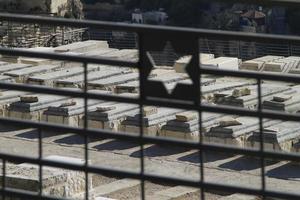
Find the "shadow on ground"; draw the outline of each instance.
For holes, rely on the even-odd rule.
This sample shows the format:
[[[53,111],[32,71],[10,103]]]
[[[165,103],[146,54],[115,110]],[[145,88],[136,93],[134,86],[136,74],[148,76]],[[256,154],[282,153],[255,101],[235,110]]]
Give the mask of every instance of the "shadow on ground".
[[[182,148],[168,147],[162,147],[158,145],[154,145],[144,149],[144,156],[153,157],[168,156],[185,152],[187,149]],[[133,152],[130,156],[135,157],[140,157],[141,153],[140,149],[139,151],[137,151]]]
[[[266,172],[266,176],[273,178],[284,179],[300,179],[300,166],[297,164],[292,163],[288,163],[286,164],[281,166],[273,169]]]
[[[233,170],[238,171],[249,171],[261,168],[261,160],[258,158],[244,156],[238,158],[220,165],[218,166],[221,168]],[[269,166],[278,163],[277,161],[272,161],[268,160],[266,161],[265,162],[265,166]]]
[[[222,160],[226,159],[230,157],[232,157],[232,155],[220,153],[212,152],[205,152],[204,154],[204,158],[203,162],[205,163],[214,162],[218,160]],[[191,154],[178,158],[178,160],[186,162],[196,163],[200,163],[200,156],[199,152],[196,152]]]
[[[105,143],[94,146],[93,148],[96,148],[98,150],[123,150],[133,148],[139,146],[138,144],[129,142],[122,141],[116,140],[112,140],[114,141],[109,141]]]

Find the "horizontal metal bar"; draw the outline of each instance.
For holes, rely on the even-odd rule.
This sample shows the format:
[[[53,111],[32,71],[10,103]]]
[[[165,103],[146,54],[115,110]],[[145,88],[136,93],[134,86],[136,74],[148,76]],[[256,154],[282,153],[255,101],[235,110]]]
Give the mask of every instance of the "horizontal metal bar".
[[[49,17],[28,15],[14,14],[4,13],[0,13],[0,20],[5,20],[19,22],[33,23],[37,23],[51,25],[67,26],[78,27],[85,27],[102,29],[109,30],[114,30],[132,32],[141,33],[158,34],[168,36],[176,35],[187,36],[191,35],[200,37],[227,40],[236,40],[255,41],[270,42],[274,41],[283,43],[290,42],[300,42],[300,37],[296,36],[278,35],[273,34],[251,33],[241,32],[227,31],[213,30],[207,29],[185,28],[165,26],[145,25],[131,24],[125,23],[109,22],[89,20],[82,20],[59,18]]]
[[[50,59],[66,61],[70,61],[82,63],[97,64],[110,65],[114,66],[125,67],[138,68],[138,63],[136,62],[124,61],[119,61],[115,59],[111,59],[99,56],[98,57],[94,57],[82,55],[73,55],[57,53],[41,52],[32,51],[28,50],[24,50],[15,48],[11,49],[12,48],[6,48],[0,47],[0,54],[8,55],[21,56]]]

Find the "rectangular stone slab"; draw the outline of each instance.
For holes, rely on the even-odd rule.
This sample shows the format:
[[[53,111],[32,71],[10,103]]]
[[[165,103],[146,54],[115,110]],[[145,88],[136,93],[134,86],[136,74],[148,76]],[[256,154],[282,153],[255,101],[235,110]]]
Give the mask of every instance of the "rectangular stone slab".
[[[17,64],[10,64],[4,65],[0,67],[0,73],[3,73],[15,70],[27,68],[31,67],[33,65],[27,64],[21,64],[15,63]]]
[[[119,69],[113,69],[101,70],[100,68],[100,71],[92,72],[93,73],[88,73],[87,79],[89,82],[91,81],[103,79],[111,77],[118,75],[129,73],[130,71]],[[83,75],[73,76],[68,78],[60,79],[54,82],[57,87],[75,87],[82,88],[84,84],[84,75],[82,74]]]
[[[60,46],[55,48],[54,49],[55,52],[75,52],[82,53],[86,52],[100,48],[108,48],[108,44],[107,41],[99,41],[93,40],[89,40],[87,41],[77,42],[65,45]]]
[[[111,53],[117,51],[118,51],[118,49],[110,48],[101,48],[97,49],[83,53],[85,54],[83,55],[95,57],[99,57],[100,55],[100,57],[106,54]]]
[[[235,88],[236,87],[240,87],[249,85],[253,84],[250,82],[244,81],[240,81],[238,82],[232,82],[216,83],[211,85],[205,86],[203,86],[201,91],[203,95],[205,94],[209,94],[217,92],[219,92]]]
[[[85,110],[85,103],[84,99],[80,98],[72,98],[74,99],[69,98],[71,99],[66,99],[62,101],[55,103],[51,105],[45,110],[43,114],[46,115],[64,116],[65,117],[76,115],[83,114]],[[104,101],[92,99],[88,99],[87,104],[88,108],[87,106],[88,111],[93,110],[95,110],[97,106],[103,103],[104,103]],[[61,107],[61,105],[70,101],[75,102],[77,103],[74,105],[69,106]],[[108,91],[89,91],[91,92],[101,94],[110,94],[110,92]]]
[[[225,144],[230,145],[242,147],[251,146],[249,143],[248,138],[252,136],[250,135],[255,131],[259,129],[259,120],[255,118],[245,117],[240,117],[236,119],[243,124],[241,125],[232,126],[224,127],[217,126],[211,128],[210,131],[205,133],[205,137],[204,138],[206,142],[215,143]],[[276,120],[264,119],[263,121],[263,125],[267,127],[277,123],[279,122]]]
[[[241,64],[240,69],[243,70],[247,70],[260,71],[262,70],[264,65],[265,65],[265,62],[263,61],[247,60],[249,61],[245,61]]]
[[[124,117],[129,114],[129,112],[133,111],[136,115],[138,111],[139,113],[139,105],[128,104],[124,103],[113,103],[115,104],[111,104],[115,107],[115,109],[103,112],[94,111],[88,113],[88,118],[89,120],[106,121],[114,120],[119,118]]]
[[[215,126],[217,127],[212,127],[208,133],[207,132],[206,136],[211,137],[236,138],[250,133],[259,129],[259,119],[250,117],[238,117],[236,120],[243,124],[241,125],[231,126],[225,127]],[[265,127],[268,127],[277,123],[279,122],[276,120],[264,119],[263,122]]]
[[[88,84],[88,88],[91,89],[111,89],[115,87],[115,85],[128,82],[131,81],[140,79],[139,78],[139,74],[137,73],[127,73],[129,74],[124,74],[107,78],[102,79],[93,81],[90,81]]]
[[[182,132],[186,133],[191,132],[195,132],[195,131],[199,132],[199,117],[197,112],[194,112],[195,115],[197,115],[196,119],[186,122],[178,121],[177,119],[168,121],[164,127],[161,129],[168,131],[168,130]],[[202,113],[202,127],[204,132],[208,126],[209,127],[213,125],[217,125],[218,119],[225,115],[223,114],[214,113],[210,113],[204,112],[206,113]]]
[[[30,64],[34,66],[43,65],[47,65],[55,63],[60,63],[63,61],[56,61],[49,59],[42,58],[26,57],[19,57],[18,60],[19,63],[28,64]],[[32,48],[24,49],[25,50],[36,52],[43,52],[50,53],[54,52],[54,48],[50,47],[36,47]]]
[[[113,104],[110,104],[115,107],[115,109],[108,111],[104,112],[92,111],[88,113],[88,127],[91,128],[99,128],[114,131],[118,131],[122,130],[121,125],[124,120],[125,120],[127,115],[135,115],[139,113],[140,112],[139,107],[138,105],[127,104],[121,103],[117,103]],[[81,125],[83,125],[85,116],[83,116],[81,120]]]
[[[0,75],[0,82],[14,83],[15,81],[12,77],[5,75]]]
[[[300,108],[300,98],[299,91],[300,93],[300,88],[299,86],[295,86],[290,88],[292,89],[288,91],[282,93],[282,95],[286,95],[291,96],[291,98],[283,102],[278,102],[273,100],[273,97],[272,99],[263,101],[263,109],[267,109],[281,111],[293,112],[297,112]]]
[[[66,99],[70,99],[70,97],[54,95],[42,94],[38,94],[39,101],[34,103],[27,103],[21,102],[21,101],[10,104],[9,109],[10,111],[29,112],[37,111],[41,110],[46,109],[50,106],[54,104],[61,103],[65,102]]]
[[[219,57],[217,58],[208,60],[204,60],[201,62],[201,66],[204,67],[209,67],[218,69],[233,70],[238,70],[239,68],[239,63],[238,58],[228,57]]]
[[[168,121],[176,118],[175,115],[177,113],[182,112],[182,110],[178,109],[163,108],[159,107],[158,109],[157,107],[157,113],[155,114],[143,117],[143,123],[146,127],[159,124],[164,123]],[[123,124],[126,125],[130,125],[139,126],[139,114],[132,116],[127,116],[127,118],[124,122]]]
[[[26,68],[17,70],[9,71],[10,72],[5,72],[4,75],[7,75],[13,77],[16,81],[16,82],[20,83],[24,83],[26,82],[28,77],[34,75],[50,72],[58,69],[62,67],[59,65],[38,65],[40,66]]]
[[[65,78],[78,75],[84,73],[84,68],[82,67],[75,67],[71,68],[63,69],[59,71],[50,72],[45,74],[30,76],[28,79],[28,83],[33,84],[42,85],[53,86],[53,81],[58,79]],[[87,70],[89,72],[94,71],[98,71],[100,67],[96,66],[89,66]]]
[[[269,150],[281,150],[289,152],[292,151],[293,145],[295,143],[299,141],[300,137],[300,130],[299,123],[297,122],[290,122],[292,121],[283,122],[278,120],[278,122],[277,123],[272,125],[273,126],[263,126],[265,127],[263,133],[264,139],[264,143],[269,144],[273,144],[268,146],[270,147],[274,146]],[[254,131],[252,137],[248,138],[254,147],[256,142],[256,147],[260,141],[260,132],[258,131]]]
[[[42,186],[43,194],[58,197],[69,198],[73,198],[79,194],[85,191],[85,174],[82,172],[73,171],[69,170],[43,166]],[[6,186],[10,188],[17,189],[25,190],[33,192],[38,192],[39,190],[40,179],[39,176],[39,166],[30,164],[24,163],[19,165],[11,164],[7,164],[6,179]],[[44,159],[48,160],[79,164],[85,164],[79,159],[66,157],[54,156],[56,157],[51,156]],[[88,185],[90,190],[92,187],[92,181],[90,180]]]
[[[249,86],[247,87],[251,90],[251,94],[249,95],[244,96],[236,98],[231,96],[227,96],[218,100],[217,103],[221,105],[225,105],[236,106],[242,107],[255,108],[258,102],[257,85],[252,85],[254,86]],[[262,84],[261,87],[262,96],[262,100],[268,100],[273,98],[273,95],[282,93],[283,92],[288,90],[289,88],[285,86],[276,85],[272,84]]]
[[[138,50],[134,49],[123,49],[121,50],[115,51],[102,55],[102,56],[106,58],[120,60],[133,61],[137,61],[138,57]]]
[[[267,55],[269,56],[265,56],[257,58],[243,62],[240,68],[241,69],[248,70],[263,71],[264,67],[265,64],[269,62],[270,62],[283,58],[283,56],[273,56]]]
[[[7,62],[1,61],[0,61],[0,66],[2,66],[10,64],[12,64]]]
[[[191,57],[192,56],[186,56],[182,57],[175,62],[174,67],[175,71],[178,73],[186,73],[185,68],[189,61],[190,61]],[[214,54],[211,54],[201,53],[200,52],[199,57],[200,62],[212,59],[214,59]]]
[[[165,74],[155,76],[155,77],[150,78],[150,80],[157,81],[167,84],[178,82],[180,81],[188,78],[187,75],[180,74],[178,73],[174,73],[170,72]],[[130,82],[129,82],[117,85],[116,88],[117,93],[126,92],[137,92],[139,88],[139,81],[132,81]]]
[[[8,90],[6,91],[2,91],[0,97],[0,115],[2,116],[6,116],[7,114],[8,109],[8,105],[14,102],[20,101],[18,100],[20,99],[19,96],[25,95],[30,93],[28,92],[20,91]]]

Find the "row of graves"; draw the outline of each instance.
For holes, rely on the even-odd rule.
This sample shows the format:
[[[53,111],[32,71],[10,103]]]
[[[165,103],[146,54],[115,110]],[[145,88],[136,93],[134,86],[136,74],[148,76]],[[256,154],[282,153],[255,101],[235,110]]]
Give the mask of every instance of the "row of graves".
[[[94,100],[88,100],[87,116],[85,116],[85,103],[83,99],[73,98],[63,96],[44,94],[34,94],[27,92],[2,90],[0,97],[0,112],[2,116],[38,121],[43,121],[81,127],[87,119],[89,128],[104,129],[129,133],[140,133],[141,118],[139,106],[125,103]],[[200,118],[198,112],[152,106],[144,106],[142,114],[144,133],[151,136],[170,137],[181,139],[198,141],[201,133],[205,141],[214,143],[227,144],[243,147],[259,147],[259,119],[216,113],[202,113]],[[0,81],[11,82],[77,90],[85,88],[82,63],[55,61],[48,59],[42,59],[12,56],[3,56],[0,65]],[[222,105],[254,109],[258,109],[258,102],[257,85],[255,80],[226,77],[207,76],[201,77],[201,101],[215,106]],[[123,67],[89,64],[87,70],[87,87],[89,91],[101,94],[112,94],[137,98],[139,94],[139,72],[133,69]],[[201,53],[199,57],[202,66],[219,69],[263,71],[273,73],[296,73],[299,68],[300,57],[266,56],[243,62],[237,58],[227,57],[221,57],[215,58],[213,54],[207,54]],[[29,49],[35,51],[54,52],[63,54],[97,56],[113,59],[136,61],[138,57],[137,49],[110,49],[106,41],[84,41],[53,48],[44,48],[40,47]],[[300,87],[296,85],[271,82],[264,81],[261,85],[263,109],[277,110],[292,113],[300,111],[300,97],[299,93]],[[264,119],[263,123],[264,129],[265,145],[267,149],[290,151],[298,151],[298,141],[300,137],[300,128],[296,123],[268,119]],[[187,56],[179,59],[174,66],[158,66],[151,72],[150,79],[163,82],[167,90],[172,90],[177,83],[192,83],[184,69],[191,58]]]

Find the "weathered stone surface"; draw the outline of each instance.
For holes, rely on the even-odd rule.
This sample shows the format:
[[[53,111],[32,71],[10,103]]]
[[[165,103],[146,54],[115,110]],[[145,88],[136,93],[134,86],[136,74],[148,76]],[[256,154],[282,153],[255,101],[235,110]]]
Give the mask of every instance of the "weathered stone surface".
[[[300,87],[298,86],[294,86],[290,88],[291,89],[280,94],[280,96],[284,95],[285,96],[292,96],[291,98],[284,101],[278,101],[279,100],[285,100],[281,98],[282,99],[277,98],[277,101],[275,101],[274,100],[274,96],[273,99],[268,99],[263,101],[263,108],[266,109],[281,111],[292,112],[298,112],[296,111],[300,110],[300,95],[298,95],[300,90]],[[276,95],[277,97],[277,94]]]
[[[157,78],[155,79],[150,78],[150,80],[154,80],[161,81],[163,82],[167,90],[169,91],[173,90],[176,85],[179,84],[192,84],[192,82],[190,79],[186,79],[186,77],[182,77],[182,80],[175,79],[163,80],[158,80],[160,79],[159,74]],[[116,88],[117,93],[128,92],[133,93],[137,93],[139,89],[139,81],[131,81],[126,83],[120,84],[117,85]],[[201,85],[209,85],[215,83],[215,79],[203,78],[201,80]],[[154,75],[156,75],[155,73]]]
[[[22,96],[20,97],[20,101],[26,103],[34,103],[39,101],[38,96],[29,95],[31,96],[28,95],[26,96]]]
[[[133,115],[138,114],[140,110],[138,105],[122,103],[118,103],[108,102],[101,105],[106,106],[114,106],[115,108],[116,109],[101,112],[97,111],[92,111],[88,112],[88,119],[87,117],[88,123],[90,128],[95,128],[97,127],[108,130],[120,131],[121,129],[121,123],[125,120],[127,115]],[[85,116],[83,116],[80,121],[81,126],[84,124]]]
[[[139,180],[125,179],[121,179],[108,184],[97,186],[99,187],[94,188],[95,197],[96,196],[100,196],[109,197],[109,196],[122,191],[134,188],[135,187],[139,187],[141,182]]]
[[[238,125],[223,127],[219,125],[219,126],[212,127],[205,135],[206,140],[209,142],[224,144],[236,145],[237,146],[244,147],[248,145],[247,139],[250,137],[253,132],[259,129],[259,121],[257,118],[245,117],[238,117],[237,119],[241,124],[242,125]],[[264,126],[267,127],[275,124],[279,122],[276,120],[264,119],[263,122]]]
[[[21,101],[13,103],[10,106],[10,110],[21,111],[28,112],[35,111],[48,108],[50,106],[54,104],[59,104],[59,105],[67,99],[69,99],[70,98],[65,96],[51,95],[43,94],[39,94],[38,97],[38,102],[23,102]],[[37,97],[36,94],[35,96]]]
[[[283,56],[273,56],[267,55],[269,56],[265,56],[258,58],[257,58],[247,61],[243,62],[240,68],[240,69],[244,70],[248,70],[263,71],[264,67],[265,64],[269,62],[270,62],[283,58]]]
[[[104,56],[103,55],[117,51],[119,51],[118,49],[110,48],[100,48],[90,51],[84,52],[84,55],[94,57]]]
[[[83,74],[84,70],[83,67],[73,67],[72,69],[70,68],[52,72],[44,74],[31,76],[28,79],[28,83],[34,84],[41,85],[53,86],[54,83],[53,82],[58,79],[65,78],[82,74],[83,77]],[[98,71],[100,67],[96,66],[89,66],[87,69],[88,72],[94,71]]]
[[[96,80],[98,80],[111,77],[118,75],[126,74],[130,72],[129,70],[119,69],[103,69],[105,70],[100,69],[100,71],[95,71],[88,73],[87,80],[88,82]],[[79,75],[61,79],[55,81],[55,85],[58,87],[74,87],[83,88],[84,84],[84,75],[82,74]]]
[[[191,58],[191,56],[186,56],[182,57],[175,62],[174,67],[175,71],[178,73],[186,73],[185,68],[186,66],[189,62]],[[200,52],[199,57],[200,62],[206,61],[207,60],[214,59],[214,54],[209,54],[201,53]]]
[[[249,95],[251,94],[251,90],[248,88],[241,88],[239,89],[234,89],[232,93],[232,96],[235,97],[235,98],[244,96]]]
[[[5,74],[3,75],[7,75],[12,77],[15,78],[16,82],[20,83],[24,83],[26,82],[28,77],[34,75],[40,74],[53,71],[58,69],[62,66],[58,65],[38,65],[40,66],[26,68],[22,69],[15,70],[3,73]]]
[[[157,107],[151,106],[144,106],[143,109],[143,115],[144,117],[158,113],[157,112]]]
[[[263,67],[265,63],[264,61],[259,61],[251,60],[247,60],[249,61],[244,61],[240,67],[241,70],[247,70],[260,71]]]
[[[249,86],[247,87],[251,90],[251,94],[249,95],[238,97],[234,97],[231,95],[223,97],[216,99],[215,103],[224,105],[237,106],[242,107],[246,107],[250,109],[255,109],[258,103],[257,85],[252,85],[254,86]],[[274,95],[276,95],[289,90],[290,89],[286,86],[281,86],[279,85],[266,83],[261,85],[262,101],[266,101],[272,99]]]
[[[76,127],[81,125],[81,118],[84,114],[85,110],[85,103],[83,99],[79,98],[80,99],[74,98],[76,99],[69,100],[65,100],[61,103],[62,102],[55,103],[47,107],[47,109],[43,112],[42,119],[44,121],[61,124],[70,125],[75,126]],[[99,105],[104,104],[105,102],[97,100],[88,100],[87,103],[87,110],[88,112],[93,111],[95,111]],[[106,94],[110,92],[104,91],[97,91],[98,93],[102,93]],[[71,105],[65,106],[61,106],[61,104],[69,104],[71,101]]]
[[[232,126],[242,125],[243,124],[236,119],[232,117],[227,116],[227,117],[222,118],[219,123],[220,128],[221,127],[225,127]]]
[[[25,64],[19,64],[15,63],[17,64],[9,64],[1,66],[0,71],[0,73],[3,73],[15,70],[27,68],[31,67],[33,65]]]
[[[0,82],[12,83],[16,82],[15,81],[12,77],[4,75],[0,75]]]
[[[77,104],[77,102],[73,100],[70,100],[70,101],[62,103],[59,107],[64,107],[73,106]]]
[[[277,121],[277,123],[270,126],[266,126],[264,123],[263,137],[264,135],[264,145],[267,144],[271,144],[269,150],[281,150],[289,152],[292,151],[293,144],[299,141],[300,137],[300,130],[299,123],[295,122],[287,122]],[[260,132],[258,131],[254,131],[252,136],[248,139],[253,147],[254,146],[256,145],[253,143],[260,143]]]
[[[105,57],[111,59],[122,60],[133,61],[137,61],[138,59],[138,50],[134,49],[121,49],[123,50],[114,51],[103,55],[103,57]]]
[[[28,92],[16,91],[12,90],[8,90],[6,91],[1,91],[0,100],[0,116],[5,116],[7,115],[8,107],[9,104],[15,102],[19,101],[20,97],[21,96],[27,94],[28,94]]]
[[[273,101],[279,102],[283,102],[288,100],[292,98],[292,95],[279,94],[274,96],[273,97]]]
[[[219,57],[217,58],[208,60],[204,60],[201,62],[201,66],[204,67],[208,67],[220,69],[229,70],[238,70],[239,68],[239,62],[238,58],[228,57]]]
[[[192,112],[195,116],[196,114],[196,119],[194,119],[190,121],[183,122],[176,119],[174,120],[170,120],[166,123],[167,124],[162,126],[161,131],[160,133],[159,131],[159,136],[184,139],[190,140],[199,141],[199,118],[198,113],[194,111],[189,111]],[[207,132],[210,128],[210,127],[217,126],[218,124],[218,119],[225,115],[222,114],[210,113],[202,113],[202,120],[201,133],[203,133]]]
[[[289,57],[283,58],[276,60],[272,62],[266,63],[264,67],[264,71],[279,72],[288,73],[289,71],[298,67],[300,61],[300,57],[295,57],[291,56]]]
[[[157,192],[151,197],[149,197],[149,199],[160,200],[173,200],[178,199],[178,200],[182,199],[187,199],[193,194],[201,192],[199,188],[195,188],[182,186],[176,186],[162,191]]]
[[[260,198],[255,196],[240,194],[232,194],[234,195],[230,195],[225,197],[219,198],[219,200],[260,200]]]
[[[18,60],[19,63],[28,64],[32,65],[33,66],[44,65],[48,65],[54,63],[52,62],[60,63],[60,61],[55,61],[48,59],[41,58],[25,57],[19,57]],[[32,52],[46,52],[51,53],[49,52],[54,52],[54,48],[50,47],[36,47],[32,48],[24,49]]]
[[[157,108],[157,113],[148,116],[144,116],[143,118],[144,134],[149,134],[147,135],[155,136],[160,134],[161,128],[167,121],[175,119],[175,114],[184,111],[177,109],[161,108]],[[121,129],[126,132],[133,133],[139,133],[140,131],[140,117],[139,113],[134,115],[131,114],[126,116],[126,121],[125,119],[122,123]]]
[[[99,48],[108,48],[108,44],[107,41],[101,41],[91,40],[87,40],[89,41],[77,42],[73,43],[65,45],[64,45],[54,48],[54,51],[57,52],[61,53],[64,52],[73,52],[82,53],[87,52],[93,50],[95,50]]]
[[[91,89],[101,89],[114,90],[115,86],[115,85],[128,82],[131,81],[140,79],[139,78],[139,74],[137,73],[127,73],[129,74],[124,74],[106,78],[98,80],[90,81],[88,84],[88,88]]]
[[[114,110],[116,109],[116,106],[112,105],[105,105],[107,106],[103,105],[105,106],[97,106],[96,110],[97,109],[96,111],[98,112],[102,112]]]
[[[42,185],[43,195],[50,195],[56,197],[73,198],[77,195],[85,191],[85,176],[84,172],[80,172],[62,169],[44,166],[43,167]],[[13,165],[9,164],[7,167],[6,176],[6,186],[15,189],[20,189],[29,191],[34,192],[39,192],[39,186],[40,182],[39,173],[39,166],[25,163],[17,165]],[[84,160],[74,158],[57,156],[49,156],[44,159],[53,161],[77,164],[84,164]],[[92,181],[90,178],[88,185],[90,190],[92,187]]]
[[[193,112],[182,112],[184,113],[180,113],[176,114],[176,119],[177,121],[186,122],[193,120],[197,118],[197,113]]]

